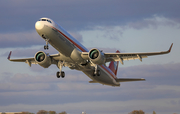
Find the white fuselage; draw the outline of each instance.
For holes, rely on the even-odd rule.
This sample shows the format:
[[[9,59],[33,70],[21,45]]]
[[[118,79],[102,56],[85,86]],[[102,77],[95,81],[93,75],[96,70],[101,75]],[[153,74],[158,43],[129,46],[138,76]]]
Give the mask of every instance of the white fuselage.
[[[88,52],[88,49],[87,49],[80,43],[68,33],[60,26],[50,19],[46,18],[47,19],[46,21],[44,20],[37,21],[35,25],[36,30],[41,37],[46,40],[48,40],[48,43],[52,45],[59,53],[60,55],[58,59],[60,60],[58,61],[64,61],[68,63],[65,65],[72,69],[76,69],[81,71],[84,73],[95,82],[100,83],[106,85],[116,86],[120,86],[120,83],[115,81],[116,77],[115,75],[107,66],[103,65],[99,65],[97,66],[101,73],[101,75],[99,76],[93,76],[94,67],[86,60],[81,57],[81,53],[84,52]],[[85,64],[87,65],[82,65]]]

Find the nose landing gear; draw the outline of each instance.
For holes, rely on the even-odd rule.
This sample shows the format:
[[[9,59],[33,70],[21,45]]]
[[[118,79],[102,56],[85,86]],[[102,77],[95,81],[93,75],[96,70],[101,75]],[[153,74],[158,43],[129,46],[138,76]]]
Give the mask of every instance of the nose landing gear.
[[[46,50],[47,49],[48,51],[49,47],[48,44],[49,40],[43,33],[42,36],[45,40],[46,41],[46,45],[44,45],[44,49]]]
[[[46,45],[44,45],[44,49],[46,50],[47,49],[48,51],[49,48],[48,43],[49,39],[45,39],[46,43]]]

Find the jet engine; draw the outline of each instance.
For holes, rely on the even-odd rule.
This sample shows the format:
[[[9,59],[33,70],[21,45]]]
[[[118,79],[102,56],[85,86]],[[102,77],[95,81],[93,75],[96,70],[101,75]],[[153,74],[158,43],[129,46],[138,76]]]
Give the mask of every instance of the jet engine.
[[[91,49],[88,55],[91,61],[95,64],[101,65],[105,63],[105,61],[104,52],[103,54],[100,50],[96,49]]]
[[[34,59],[35,57],[35,61],[41,66],[45,68],[47,68],[51,65],[52,61],[49,55],[48,55],[44,52],[42,51],[40,51],[36,53]]]

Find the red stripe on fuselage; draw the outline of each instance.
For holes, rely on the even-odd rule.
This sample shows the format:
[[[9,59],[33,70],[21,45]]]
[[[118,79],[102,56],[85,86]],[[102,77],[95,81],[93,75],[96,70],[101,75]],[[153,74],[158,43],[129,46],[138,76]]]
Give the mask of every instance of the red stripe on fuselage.
[[[80,46],[70,38],[63,33],[59,30],[54,27],[51,27],[56,30],[62,35],[66,38],[77,47],[82,51],[85,52],[87,52],[85,48],[84,50],[84,48]]]
[[[63,33],[59,30],[54,27],[51,27],[56,30],[62,35],[66,38],[77,47],[83,52],[87,52],[86,49],[85,49],[79,45],[70,38]],[[109,71],[109,68],[103,65],[99,66],[102,68],[108,73],[115,79],[117,77],[113,75],[111,71]]]
[[[116,76],[112,74],[112,70],[111,72],[110,69],[107,67],[103,65],[100,66],[107,72],[108,72],[115,80]]]

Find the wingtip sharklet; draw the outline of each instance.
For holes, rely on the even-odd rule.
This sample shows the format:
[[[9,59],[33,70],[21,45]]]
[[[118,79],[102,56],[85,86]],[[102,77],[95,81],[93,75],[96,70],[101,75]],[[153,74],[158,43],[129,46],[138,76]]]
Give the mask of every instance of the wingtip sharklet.
[[[168,51],[169,52],[171,52],[171,48],[172,50],[173,43],[172,43]]]
[[[10,51],[10,52],[7,59],[10,60],[11,55],[12,51]]]

